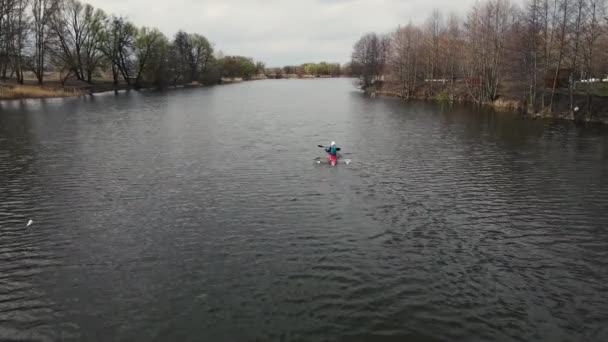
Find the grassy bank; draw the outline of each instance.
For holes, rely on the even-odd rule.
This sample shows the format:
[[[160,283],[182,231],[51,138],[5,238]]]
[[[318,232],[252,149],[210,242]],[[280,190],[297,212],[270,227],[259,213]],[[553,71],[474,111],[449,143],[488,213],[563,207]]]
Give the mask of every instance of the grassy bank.
[[[143,84],[138,88],[121,80],[116,84],[108,77],[100,77],[94,78],[91,84],[73,79],[71,79],[63,83],[59,82],[59,75],[53,72],[45,73],[44,85],[40,86],[32,73],[26,73],[25,76],[24,84],[18,84],[15,79],[10,79],[0,80],[0,100],[55,98],[87,95],[106,92],[142,89],[154,89],[159,87],[151,84]],[[175,86],[167,86],[167,89],[180,88],[202,87],[203,85],[198,82],[193,82],[188,84],[179,84]],[[243,82],[243,78],[222,78],[221,83],[227,84]],[[251,78],[251,80],[266,79],[258,76]]]
[[[605,88],[598,88],[593,90],[589,106],[587,94],[583,92],[575,93],[574,99],[575,106],[579,110],[572,114],[569,105],[569,95],[566,90],[560,89],[553,98],[553,113],[541,113],[532,111],[521,98],[507,92],[503,95],[499,95],[494,102],[482,104],[497,111],[505,111],[516,112],[531,118],[543,118],[608,124],[608,96],[604,95]],[[449,92],[445,87],[436,87],[433,93],[429,94],[428,89],[421,88],[405,97],[397,84],[383,83],[366,88],[365,92],[373,96],[383,96],[396,97],[408,100],[417,100],[443,102],[479,104],[472,100],[464,85],[455,85],[450,99]],[[547,105],[550,101],[549,94],[544,101]]]
[[[15,99],[38,98],[45,98],[62,97],[77,96],[85,94],[81,89],[43,86],[35,85],[0,85],[0,100]]]
[[[112,80],[103,76],[99,76],[93,79],[93,84],[91,84],[73,79],[68,80],[64,83],[60,82],[60,74],[56,72],[44,72],[44,85],[39,85],[36,77],[32,72],[24,73],[24,83],[19,85],[15,79],[9,78],[0,80],[0,100],[30,99],[67,97],[89,95],[87,94],[127,89],[129,87],[122,82],[115,86]]]

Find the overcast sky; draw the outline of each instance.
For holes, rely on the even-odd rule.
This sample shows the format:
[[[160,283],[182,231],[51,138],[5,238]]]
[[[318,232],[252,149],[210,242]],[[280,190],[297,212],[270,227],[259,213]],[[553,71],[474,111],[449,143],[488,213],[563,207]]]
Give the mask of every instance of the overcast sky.
[[[204,35],[219,49],[227,55],[244,55],[266,62],[267,66],[280,66],[323,61],[344,63],[349,60],[352,46],[361,35],[369,31],[387,32],[411,20],[416,23],[422,23],[435,7],[446,15],[452,11],[463,16],[476,1],[472,0],[83,0],[108,13],[126,16],[138,26],[149,26],[158,28],[171,38],[179,29]]]

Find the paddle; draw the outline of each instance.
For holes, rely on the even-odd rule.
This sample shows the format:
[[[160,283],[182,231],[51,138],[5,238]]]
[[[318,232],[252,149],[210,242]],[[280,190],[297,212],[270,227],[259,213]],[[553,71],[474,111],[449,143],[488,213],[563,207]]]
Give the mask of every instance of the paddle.
[[[318,147],[323,148],[324,148],[326,147],[322,145],[318,145]],[[336,148],[336,151],[340,151],[342,149],[340,148]]]

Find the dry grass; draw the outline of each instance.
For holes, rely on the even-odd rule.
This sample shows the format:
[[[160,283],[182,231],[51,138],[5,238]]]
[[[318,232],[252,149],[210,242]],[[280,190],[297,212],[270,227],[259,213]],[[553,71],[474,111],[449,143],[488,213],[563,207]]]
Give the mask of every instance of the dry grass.
[[[79,90],[65,90],[61,88],[50,88],[38,86],[30,85],[12,85],[10,86],[4,86],[0,87],[0,99],[8,99],[31,98],[40,98],[59,97],[63,97],[80,95],[83,93]]]
[[[520,109],[522,105],[520,101],[513,99],[509,99],[502,97],[500,97],[493,102],[493,106],[495,109],[512,111]]]

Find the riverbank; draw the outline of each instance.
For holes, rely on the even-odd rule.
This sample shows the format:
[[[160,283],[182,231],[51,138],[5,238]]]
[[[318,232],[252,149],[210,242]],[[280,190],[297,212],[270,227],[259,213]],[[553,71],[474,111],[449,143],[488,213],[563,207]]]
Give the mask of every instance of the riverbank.
[[[55,80],[51,80],[45,81],[43,85],[40,85],[34,80],[29,79],[24,81],[24,84],[19,84],[14,80],[6,80],[0,83],[0,101],[5,100],[35,99],[71,97],[90,95],[96,93],[101,93],[113,91],[122,91],[134,88],[123,82],[116,85],[110,80],[95,80],[93,84],[89,84],[85,82],[75,81],[71,81],[63,83]]]
[[[10,80],[0,83],[0,101],[7,100],[36,99],[52,98],[75,97],[111,92],[116,92],[132,90],[146,90],[159,88],[156,86],[148,85],[144,85],[137,88],[124,82],[120,82],[117,84],[110,80],[94,80],[93,84],[89,84],[85,82],[73,81],[62,84],[57,81],[45,81],[42,87],[33,81],[27,80],[22,84],[17,84],[14,80]],[[169,89],[204,87],[206,85],[196,82],[188,84],[183,84],[165,87]],[[225,83],[235,83],[239,80],[234,81]]]
[[[591,123],[599,123],[608,125],[608,97],[602,96],[593,96],[588,110],[587,105],[587,98],[586,94],[575,94],[575,100],[577,111],[573,114],[569,108],[568,94],[564,92],[559,92],[555,94],[554,103],[554,111],[550,113],[535,112],[528,109],[526,103],[514,96],[502,95],[491,103],[484,104],[481,106],[489,107],[497,111],[518,113],[525,117],[533,119],[552,119]],[[423,91],[419,91],[406,97],[397,86],[384,84],[374,85],[363,90],[372,97],[378,96],[395,97],[406,100],[412,100],[455,103],[464,103],[474,105],[479,105],[473,101],[465,89],[461,86],[456,86],[450,99],[447,89],[436,90],[435,95],[433,96],[426,95]],[[550,101],[547,99],[546,104]]]
[[[10,85],[2,84],[0,87],[0,100],[30,99],[53,98],[80,96],[85,94],[88,92],[75,88],[64,88],[34,85]]]

